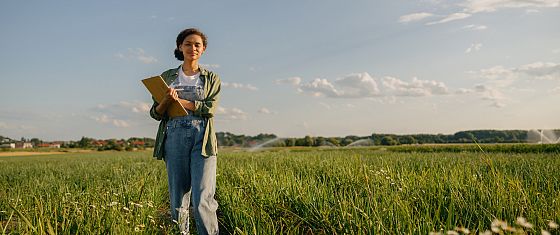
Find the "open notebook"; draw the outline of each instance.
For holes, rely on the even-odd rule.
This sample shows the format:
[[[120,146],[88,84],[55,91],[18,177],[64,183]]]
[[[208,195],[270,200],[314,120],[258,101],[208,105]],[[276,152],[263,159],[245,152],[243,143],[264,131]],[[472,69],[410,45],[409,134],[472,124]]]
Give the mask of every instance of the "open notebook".
[[[157,102],[161,102],[166,93],[167,89],[169,88],[161,76],[156,76],[148,78],[142,80],[142,82]],[[178,101],[174,101],[167,109],[167,115],[170,117],[184,116],[187,115],[187,112]]]

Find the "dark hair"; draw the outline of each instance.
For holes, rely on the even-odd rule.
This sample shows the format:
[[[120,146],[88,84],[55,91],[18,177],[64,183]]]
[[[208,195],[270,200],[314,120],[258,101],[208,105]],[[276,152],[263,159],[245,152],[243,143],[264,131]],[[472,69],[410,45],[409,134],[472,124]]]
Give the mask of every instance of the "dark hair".
[[[177,46],[174,51],[175,56],[178,60],[183,61],[184,59],[183,53],[179,50],[179,46],[182,44],[186,37],[192,34],[193,34],[197,35],[201,37],[203,42],[203,46],[206,47],[207,45],[207,38],[205,34],[201,31],[199,29],[193,28],[189,28],[180,32],[176,40],[176,46]]]

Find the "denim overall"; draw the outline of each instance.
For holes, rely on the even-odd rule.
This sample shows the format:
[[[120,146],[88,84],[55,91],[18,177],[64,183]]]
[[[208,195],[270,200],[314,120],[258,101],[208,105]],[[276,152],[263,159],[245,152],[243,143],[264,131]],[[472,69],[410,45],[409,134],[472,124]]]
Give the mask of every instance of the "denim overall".
[[[165,144],[165,160],[168,176],[168,184],[170,197],[171,211],[172,218],[177,221],[183,234],[188,234],[189,230],[189,207],[192,194],[192,203],[197,230],[198,234],[218,234],[218,224],[216,212],[218,204],[214,198],[216,183],[216,164],[217,160],[216,156],[204,157],[201,155],[202,145],[207,119],[202,117],[192,115],[192,111],[187,110],[189,115],[172,118],[168,121]],[[178,91],[179,98],[192,101],[204,99],[204,92],[203,83],[198,86],[187,87],[182,91]]]

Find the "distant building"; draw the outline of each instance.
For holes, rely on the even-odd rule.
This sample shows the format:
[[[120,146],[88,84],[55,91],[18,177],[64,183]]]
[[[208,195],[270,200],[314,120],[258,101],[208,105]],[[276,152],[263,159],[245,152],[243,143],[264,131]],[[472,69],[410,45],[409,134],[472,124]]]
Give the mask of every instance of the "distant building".
[[[93,147],[94,146],[101,147],[107,144],[107,142],[103,140],[96,140],[92,142]]]
[[[1,144],[0,147],[1,148],[16,148],[16,144],[14,143],[3,143],[5,144]]]
[[[33,148],[33,147],[32,143],[28,142],[16,142],[15,144],[15,148]]]
[[[61,148],[61,144],[59,143],[50,143],[50,146],[48,147],[53,148]]]
[[[54,143],[41,143],[36,146],[36,147],[43,148],[60,148],[62,144],[58,143],[52,142]]]
[[[143,141],[134,141],[130,144],[136,146],[144,146],[145,144],[145,142]]]

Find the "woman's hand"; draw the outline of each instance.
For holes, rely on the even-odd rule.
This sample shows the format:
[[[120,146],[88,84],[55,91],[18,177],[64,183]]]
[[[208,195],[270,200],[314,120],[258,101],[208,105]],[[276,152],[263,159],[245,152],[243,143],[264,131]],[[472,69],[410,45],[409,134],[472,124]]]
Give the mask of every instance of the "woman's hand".
[[[166,92],[166,93],[162,100],[162,103],[169,104],[173,102],[174,101],[178,101],[179,99],[177,92],[174,88],[170,87]]]
[[[175,89],[171,88],[168,88],[163,98],[156,108],[156,112],[160,115],[166,114],[165,113],[167,109],[172,103],[174,101],[178,101],[180,100],[177,93]]]

